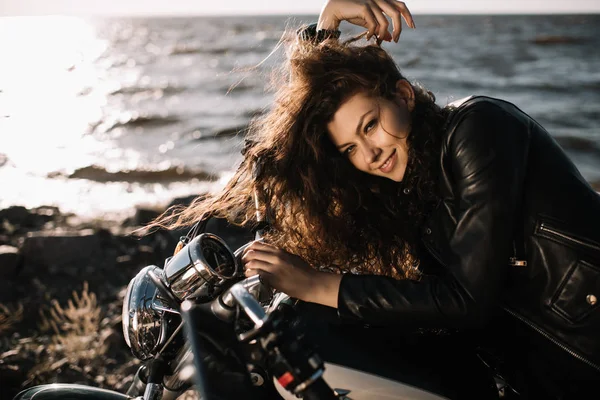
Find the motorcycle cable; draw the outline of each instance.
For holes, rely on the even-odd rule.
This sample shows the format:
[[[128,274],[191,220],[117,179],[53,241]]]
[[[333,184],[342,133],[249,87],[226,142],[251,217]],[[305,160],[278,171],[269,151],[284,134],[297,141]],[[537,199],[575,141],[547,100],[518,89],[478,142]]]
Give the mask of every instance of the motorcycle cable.
[[[263,349],[267,354],[275,378],[283,388],[297,396],[309,400],[321,400],[338,399],[333,391],[322,378],[325,367],[323,362],[314,349],[306,340],[300,329],[301,325],[297,322],[299,317],[291,307],[286,310],[279,308],[270,315],[269,320],[258,333],[257,338]]]

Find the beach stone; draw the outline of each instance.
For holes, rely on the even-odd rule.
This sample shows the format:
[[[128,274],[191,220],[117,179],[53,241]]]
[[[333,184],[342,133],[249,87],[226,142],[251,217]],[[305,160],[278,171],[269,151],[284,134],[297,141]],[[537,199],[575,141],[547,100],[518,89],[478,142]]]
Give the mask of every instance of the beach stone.
[[[5,220],[12,225],[23,225],[29,223],[31,219],[31,215],[30,211],[26,208],[22,206],[12,206],[2,210],[0,210],[0,220]]]
[[[197,195],[192,195],[180,197],[175,198],[168,204],[167,209],[173,206],[189,206],[196,198],[200,197],[204,197],[207,195],[205,194],[199,194]]]
[[[2,210],[0,210],[0,232],[11,234],[40,228],[46,223],[53,220],[61,214],[57,207],[43,206],[36,208],[30,210],[22,206],[12,206]]]
[[[123,221],[122,226],[145,226],[162,213],[158,211],[150,209],[141,208],[137,208],[133,216],[127,218]]]
[[[92,230],[84,230],[79,232],[67,233],[30,232],[25,239],[21,249],[25,265],[43,265],[48,267],[52,270],[64,266],[78,264],[87,264],[95,257],[101,254],[102,238]]]
[[[17,247],[6,245],[0,245],[0,277],[8,277],[13,275],[16,273],[19,262],[19,251]]]

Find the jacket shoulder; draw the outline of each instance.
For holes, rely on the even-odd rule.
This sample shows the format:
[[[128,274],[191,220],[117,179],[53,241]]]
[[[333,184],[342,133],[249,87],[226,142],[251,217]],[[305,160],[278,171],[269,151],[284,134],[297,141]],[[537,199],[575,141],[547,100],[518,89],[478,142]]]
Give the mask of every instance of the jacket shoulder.
[[[444,130],[444,142],[448,145],[457,134],[464,136],[470,136],[477,133],[477,127],[487,131],[502,131],[510,127],[512,131],[517,126],[525,127],[523,124],[527,118],[525,113],[511,103],[503,100],[485,96],[472,96],[449,104],[450,112]],[[468,126],[468,129],[456,129],[458,128]]]
[[[450,110],[447,125],[449,129],[467,115],[475,112],[490,116],[490,115],[523,113],[516,106],[509,102],[500,99],[484,96],[470,96],[451,103],[447,106]]]

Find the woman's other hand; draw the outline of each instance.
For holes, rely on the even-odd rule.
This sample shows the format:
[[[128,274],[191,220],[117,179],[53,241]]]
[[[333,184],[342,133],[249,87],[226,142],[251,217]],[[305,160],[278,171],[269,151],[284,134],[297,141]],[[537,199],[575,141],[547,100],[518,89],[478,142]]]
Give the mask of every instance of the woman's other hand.
[[[402,24],[401,19],[404,18],[408,26],[414,29],[415,25],[411,14],[404,2],[395,0],[327,0],[321,11],[318,24],[317,29],[337,30],[341,21],[347,21],[353,24],[364,27],[368,30],[367,41],[375,34],[379,40],[385,40],[398,42],[402,29]],[[386,15],[391,18],[393,25],[393,30],[391,34],[389,30],[389,23]]]
[[[315,270],[301,258],[272,245],[257,240],[245,250],[241,257],[246,269],[246,277],[259,274],[263,280],[271,286],[293,297],[309,302],[317,303],[337,308],[337,299],[341,275],[332,274]]]

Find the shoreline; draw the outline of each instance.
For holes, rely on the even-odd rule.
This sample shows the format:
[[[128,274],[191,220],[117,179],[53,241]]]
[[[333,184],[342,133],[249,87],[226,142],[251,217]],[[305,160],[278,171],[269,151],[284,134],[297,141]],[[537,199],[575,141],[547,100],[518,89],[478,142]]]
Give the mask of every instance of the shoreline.
[[[124,392],[140,364],[132,355],[123,338],[121,319],[122,300],[127,285],[139,270],[148,265],[162,266],[165,258],[171,255],[178,238],[177,233],[160,230],[140,237],[132,236],[132,232],[146,224],[164,210],[136,208],[130,217],[120,220],[82,218],[74,214],[62,213],[57,207],[43,206],[30,209],[19,206],[13,206],[0,211],[0,398],[12,398],[23,388],[46,383],[79,383]],[[171,205],[189,203],[196,195],[172,200]]]

